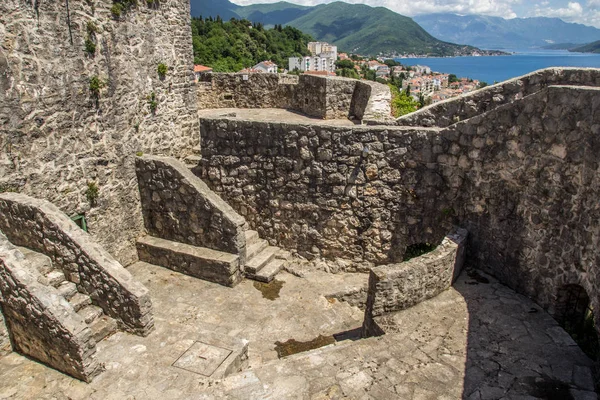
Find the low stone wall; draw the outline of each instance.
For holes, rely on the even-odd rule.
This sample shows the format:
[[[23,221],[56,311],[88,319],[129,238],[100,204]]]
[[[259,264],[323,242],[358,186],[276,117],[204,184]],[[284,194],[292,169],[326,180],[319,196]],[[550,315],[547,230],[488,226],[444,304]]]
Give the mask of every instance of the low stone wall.
[[[249,74],[237,73],[207,73],[202,75],[202,79],[196,84],[198,109],[231,108],[292,108],[291,104],[294,90],[299,81],[298,76],[263,73],[253,73]]]
[[[0,304],[11,338],[15,350],[74,377],[88,382],[101,371],[101,367],[94,358],[96,347],[90,330],[84,321],[54,288],[40,283],[42,277],[35,268],[8,240],[0,231]]]
[[[182,163],[174,159],[164,157],[144,156],[136,159],[136,169],[145,225],[148,232],[151,236],[240,255],[240,264],[244,264],[246,243],[245,236],[245,220],[234,209],[211,190]]]
[[[458,276],[464,264],[466,251],[466,243],[468,232],[463,229],[459,229],[445,237],[439,246],[431,252],[405,262],[372,268],[370,273],[363,331],[363,336],[368,336],[379,331],[373,328],[374,318],[388,313],[408,308],[437,295],[451,286]]]
[[[391,95],[387,86],[376,83],[338,77],[325,77],[310,75],[299,76],[256,73],[249,74],[237,73],[233,74],[217,73],[202,74],[201,81],[197,83],[197,100],[199,109],[223,108],[279,108],[299,111],[310,116],[327,119],[362,118],[367,115],[370,119],[387,118],[391,115]],[[378,94],[376,101],[371,101],[371,91]]]
[[[437,103],[397,119],[396,124],[402,126],[447,127],[457,122],[462,121],[492,110],[502,105],[507,104],[538,92],[551,85],[567,85],[600,86],[600,70],[596,69],[572,68],[551,68],[538,71],[466,94],[462,96]]]
[[[148,290],[138,282],[105,250],[93,241],[89,235],[81,229],[56,207],[47,201],[35,199],[22,194],[12,193],[0,194],[0,229],[14,245],[27,247],[50,257],[54,265],[62,269],[67,279],[77,285],[79,291],[90,296],[94,304],[102,308],[105,313],[119,322],[123,328],[140,335],[147,335],[153,327],[152,307]]]

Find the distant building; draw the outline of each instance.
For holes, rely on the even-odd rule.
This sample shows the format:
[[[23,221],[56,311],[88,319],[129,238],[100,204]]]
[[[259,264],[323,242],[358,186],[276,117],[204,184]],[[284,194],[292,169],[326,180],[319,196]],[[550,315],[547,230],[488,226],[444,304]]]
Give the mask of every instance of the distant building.
[[[310,42],[307,49],[311,52],[311,56],[299,57],[293,57],[289,59],[289,71],[298,70],[303,72],[310,71],[325,71],[334,73],[336,68],[335,64],[337,60],[337,47],[323,42]]]
[[[376,60],[370,60],[372,61],[368,61],[367,65],[370,71],[371,70],[376,71],[380,68],[383,67],[387,67],[386,65]]]
[[[255,65],[252,69],[257,70],[261,72],[268,73],[277,73],[278,71],[278,66],[274,63],[271,61],[264,61]]]
[[[376,73],[376,77],[381,78],[386,78],[390,76],[390,70],[389,66],[385,65],[377,68]]]
[[[421,74],[431,74],[431,68],[427,66],[416,65],[416,66],[412,67],[414,68],[412,69]]]
[[[209,73],[213,71],[213,69],[209,67],[201,65],[194,65],[194,69],[195,81],[198,82],[202,73]]]

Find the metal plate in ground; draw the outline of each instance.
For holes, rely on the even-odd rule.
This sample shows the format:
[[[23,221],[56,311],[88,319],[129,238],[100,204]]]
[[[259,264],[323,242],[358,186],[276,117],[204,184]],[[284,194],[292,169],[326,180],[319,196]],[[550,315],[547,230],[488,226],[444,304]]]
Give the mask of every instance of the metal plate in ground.
[[[194,342],[194,343],[173,365],[173,366],[208,377],[210,377],[216,370],[232,352],[231,350],[211,345],[201,342]]]

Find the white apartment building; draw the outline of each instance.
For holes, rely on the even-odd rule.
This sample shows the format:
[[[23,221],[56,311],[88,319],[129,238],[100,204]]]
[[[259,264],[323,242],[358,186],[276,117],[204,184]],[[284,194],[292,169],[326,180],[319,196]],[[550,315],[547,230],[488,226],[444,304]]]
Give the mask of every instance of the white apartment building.
[[[312,55],[303,57],[295,57],[289,58],[289,70],[292,71],[296,69],[303,72],[310,71],[320,71],[335,72],[335,64],[337,60],[337,47],[323,42],[309,42],[308,48]]]

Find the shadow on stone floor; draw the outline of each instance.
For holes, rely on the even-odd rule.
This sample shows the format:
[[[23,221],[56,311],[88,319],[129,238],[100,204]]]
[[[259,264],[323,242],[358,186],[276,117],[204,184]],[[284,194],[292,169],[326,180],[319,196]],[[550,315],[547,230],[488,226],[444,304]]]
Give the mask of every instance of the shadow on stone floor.
[[[526,297],[516,293],[493,278],[477,271],[472,271],[468,274],[463,274],[453,287],[464,297],[468,312],[467,348],[463,400],[509,399],[591,400],[596,398],[591,370],[592,362],[549,314]]]

